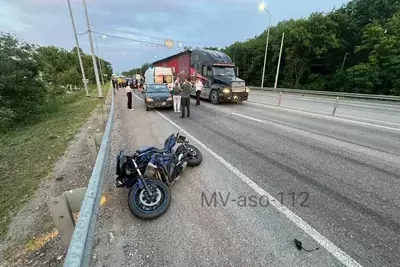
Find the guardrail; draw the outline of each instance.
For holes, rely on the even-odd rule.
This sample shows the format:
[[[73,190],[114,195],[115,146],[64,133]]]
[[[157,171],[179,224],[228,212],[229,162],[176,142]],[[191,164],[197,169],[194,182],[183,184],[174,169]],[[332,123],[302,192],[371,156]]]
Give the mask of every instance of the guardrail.
[[[325,96],[344,97],[351,98],[368,99],[381,100],[400,101],[400,96],[379,95],[367,94],[348,93],[342,92],[319,91],[311,90],[294,89],[278,88],[277,89],[264,87],[264,88],[259,87],[255,87],[249,86],[249,88],[253,90],[281,92],[299,94],[320,95]]]
[[[112,92],[111,106],[105,130],[92,173],[80,211],[79,217],[73,233],[66,258],[64,263],[64,267],[84,267],[89,266],[90,262],[93,245],[93,239],[96,221],[98,216],[104,177],[104,171],[108,152],[109,142],[109,138],[113,124],[114,110],[114,92]]]

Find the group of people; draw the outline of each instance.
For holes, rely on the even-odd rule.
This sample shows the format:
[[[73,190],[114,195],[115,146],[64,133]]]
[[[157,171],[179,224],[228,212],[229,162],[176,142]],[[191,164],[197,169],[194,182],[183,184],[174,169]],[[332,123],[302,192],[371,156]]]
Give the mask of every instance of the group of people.
[[[180,83],[179,76],[174,83],[172,90],[170,91],[173,98],[173,104],[174,112],[181,113],[180,118],[190,117],[190,101],[191,89],[193,85],[186,77],[184,82]],[[201,93],[204,89],[204,85],[199,78],[197,78],[194,85],[196,91],[196,106],[200,105],[200,97]],[[133,94],[132,89],[132,84],[127,84],[125,88],[127,95],[128,101],[127,106],[128,110],[133,110],[132,105],[132,98]],[[114,83],[114,78],[113,81],[113,85],[114,89],[118,89],[118,83]]]
[[[185,113],[186,115],[185,108],[187,112],[187,117],[190,117],[190,99],[191,89],[193,85],[186,78],[183,83],[180,83],[179,76],[174,83],[171,93],[173,97],[173,102],[174,112],[178,113],[182,112],[180,118],[185,118]],[[200,105],[200,95],[204,88],[203,84],[199,78],[197,78],[194,85],[196,90],[196,106]]]

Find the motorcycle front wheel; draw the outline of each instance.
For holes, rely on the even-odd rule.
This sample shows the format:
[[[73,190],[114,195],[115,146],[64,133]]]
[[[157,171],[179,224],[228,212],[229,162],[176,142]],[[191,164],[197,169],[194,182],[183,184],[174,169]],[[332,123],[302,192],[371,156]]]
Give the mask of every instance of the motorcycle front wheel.
[[[137,182],[133,187],[128,196],[128,204],[129,208],[133,215],[141,219],[148,220],[155,219],[159,217],[167,211],[169,207],[171,200],[170,190],[166,184],[161,181],[157,179],[146,179],[147,184],[152,193],[152,197],[150,197],[145,188],[141,189]]]
[[[186,148],[188,151],[189,152],[186,161],[187,159],[188,166],[192,167],[200,165],[202,161],[202,155],[199,149],[192,145],[188,144],[185,144]],[[176,153],[179,154],[185,147],[182,145],[181,145],[177,148]]]

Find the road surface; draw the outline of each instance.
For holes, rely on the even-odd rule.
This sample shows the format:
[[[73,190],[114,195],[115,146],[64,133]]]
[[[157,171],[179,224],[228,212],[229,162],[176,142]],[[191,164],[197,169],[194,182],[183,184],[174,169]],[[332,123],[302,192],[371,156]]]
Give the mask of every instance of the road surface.
[[[227,104],[216,106],[203,101],[199,107],[192,106],[191,118],[182,119],[170,110],[145,112],[140,93],[134,97],[134,111],[126,110],[126,94],[120,89],[116,96],[116,119],[112,136],[104,190],[108,202],[102,206],[97,226],[92,266],[398,266],[400,259],[400,157],[400,127],[393,118],[400,115],[393,110],[382,112],[377,123],[374,116],[365,116],[359,120],[352,118],[333,118],[326,114],[275,107],[267,102],[268,96],[251,96],[249,101],[241,105]],[[202,151],[204,160],[200,166],[186,170],[183,176],[172,186],[172,202],[168,212],[156,221],[140,221],[130,214],[127,204],[128,190],[114,188],[115,156],[121,147],[132,151],[143,145],[162,146],[167,135],[178,130]],[[311,252],[297,250],[294,244],[295,238],[301,241],[306,249],[320,248]],[[216,192],[216,206],[206,204]],[[309,109],[314,109],[314,101],[304,106]],[[356,108],[348,106],[349,111]]]
[[[382,116],[384,116],[383,121],[390,125],[400,126],[400,118],[398,115],[400,111],[400,102],[367,100],[341,99],[339,97],[337,108],[335,113],[336,117],[353,119],[375,123],[382,121]],[[283,92],[280,106],[285,108],[296,109],[300,111],[311,112],[328,115],[332,114],[336,99],[335,97],[328,97],[307,95],[284,93]],[[279,101],[279,93],[254,90],[250,92],[249,98],[249,102],[256,104],[262,104],[266,105],[277,106]]]

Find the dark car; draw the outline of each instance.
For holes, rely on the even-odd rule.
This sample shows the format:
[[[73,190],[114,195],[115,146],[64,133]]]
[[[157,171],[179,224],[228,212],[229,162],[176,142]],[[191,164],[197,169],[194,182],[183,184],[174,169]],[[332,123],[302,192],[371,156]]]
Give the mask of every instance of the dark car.
[[[150,108],[165,107],[173,107],[173,100],[169,90],[166,84],[147,84],[146,89],[141,91],[144,95],[146,110],[147,112]]]

